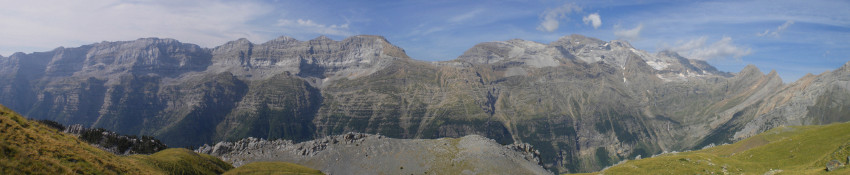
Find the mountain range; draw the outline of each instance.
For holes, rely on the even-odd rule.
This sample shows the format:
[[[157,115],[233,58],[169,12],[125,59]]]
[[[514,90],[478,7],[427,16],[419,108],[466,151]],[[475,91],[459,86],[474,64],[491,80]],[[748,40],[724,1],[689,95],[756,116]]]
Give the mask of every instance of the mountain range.
[[[303,41],[284,36],[258,45],[242,38],[214,48],[206,48],[172,39],[144,38],[132,41],[104,42],[72,48],[61,47],[48,52],[18,53],[0,59],[0,103],[30,118],[54,120],[66,124],[81,124],[86,127],[101,127],[123,134],[155,136],[171,147],[195,146],[250,137],[291,140],[299,142],[352,132],[376,134],[392,138],[410,138],[425,139],[479,135],[492,139],[501,144],[527,143],[539,150],[543,166],[554,172],[585,172],[596,171],[621,160],[669,151],[679,151],[738,141],[779,126],[825,124],[850,120],[850,62],[833,71],[807,76],[786,85],[774,71],[766,74],[751,65],[736,73],[721,72],[704,61],[686,58],[670,51],[651,53],[636,49],[624,41],[605,41],[579,35],[569,35],[547,44],[517,39],[477,44],[454,60],[430,62],[411,59],[403,50],[380,36],[359,35],[337,41],[324,37]]]

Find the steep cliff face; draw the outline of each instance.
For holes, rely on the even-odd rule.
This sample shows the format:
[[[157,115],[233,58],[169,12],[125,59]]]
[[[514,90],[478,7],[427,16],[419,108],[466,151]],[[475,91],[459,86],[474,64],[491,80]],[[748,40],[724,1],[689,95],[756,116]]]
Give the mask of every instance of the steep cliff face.
[[[703,61],[687,59],[673,52],[649,53],[635,49],[625,41],[605,41],[572,34],[548,44],[516,39],[478,44],[453,61],[424,62],[411,59],[381,36],[354,36],[337,42],[324,36],[304,42],[284,36],[258,45],[242,38],[210,49],[169,39],[146,38],[133,41],[105,42],[73,48],[58,48],[52,51],[28,54],[18,53],[0,59],[0,102],[33,118],[56,120],[66,124],[82,124],[88,127],[102,127],[124,134],[154,135],[173,147],[237,140],[248,137],[302,141],[350,132],[374,133],[396,138],[425,138],[460,137],[472,134],[484,136],[502,144],[521,142],[531,144],[541,151],[541,160],[547,169],[562,172],[583,172],[597,170],[623,159],[735,141],[780,125],[820,124],[848,120],[847,109],[850,97],[848,65],[835,71],[807,77],[785,86],[774,71],[766,75],[752,65],[737,73],[720,72]]]
[[[257,45],[243,39],[229,42],[224,45],[212,49],[212,65],[209,72],[231,72],[238,77],[253,80],[263,80],[285,72],[289,72],[309,81],[316,86],[321,86],[325,82],[345,78],[354,78],[368,75],[387,66],[392,60],[409,59],[402,49],[390,44],[385,38],[378,36],[361,35],[348,38],[341,41],[335,41],[323,36],[309,41],[298,41],[289,37],[282,37]]]

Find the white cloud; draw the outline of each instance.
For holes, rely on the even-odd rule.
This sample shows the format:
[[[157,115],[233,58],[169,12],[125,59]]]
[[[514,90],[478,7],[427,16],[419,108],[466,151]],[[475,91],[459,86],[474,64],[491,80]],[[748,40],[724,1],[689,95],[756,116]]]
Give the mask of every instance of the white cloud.
[[[583,22],[586,24],[593,24],[591,25],[595,28],[593,29],[598,29],[599,26],[601,26],[602,22],[599,14],[597,13],[592,13],[587,16],[583,17]]]
[[[574,4],[568,3],[553,9],[549,9],[545,10],[541,16],[542,20],[536,29],[540,31],[551,32],[559,28],[559,20],[563,19],[567,19],[567,15],[573,12],[580,12],[582,9]]]
[[[634,40],[638,40],[640,38],[640,34],[643,28],[643,24],[642,23],[640,24],[634,28],[630,29],[621,29],[621,28],[618,24],[615,28],[614,35],[622,39],[634,41]]]
[[[301,33],[306,32],[322,34],[326,35],[347,36],[353,35],[348,31],[349,27],[349,23],[337,25],[335,24],[330,25],[322,24],[317,23],[312,20],[308,19],[306,20],[302,19],[292,20],[285,19],[281,19],[277,21],[277,26],[281,27],[290,32],[297,33]]]
[[[703,60],[720,59],[732,57],[736,59],[739,59],[744,56],[751,54],[752,52],[750,48],[735,45],[731,37],[723,37],[719,40],[709,45],[706,45],[708,38],[704,36],[699,38],[684,42],[680,41],[673,47],[666,48],[666,50],[677,52],[688,58]]]
[[[755,34],[760,37],[767,36],[779,37],[779,34],[791,25],[795,23],[793,20],[789,20],[777,27],[777,29],[771,32],[770,29],[764,31],[764,32],[759,33]]]

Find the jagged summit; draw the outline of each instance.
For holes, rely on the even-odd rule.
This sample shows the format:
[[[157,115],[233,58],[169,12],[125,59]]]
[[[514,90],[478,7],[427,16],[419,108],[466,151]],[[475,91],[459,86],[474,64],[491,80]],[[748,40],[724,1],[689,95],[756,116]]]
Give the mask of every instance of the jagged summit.
[[[229,43],[251,43],[251,41],[245,38],[240,38],[239,39],[232,41],[227,42]]]
[[[742,75],[753,74],[762,75],[764,74],[759,68],[752,64],[749,64],[743,68],[738,74]]]
[[[837,69],[839,71],[850,72],[850,61],[847,62],[841,67]]]
[[[575,45],[583,43],[588,44],[588,43],[593,44],[600,45],[606,43],[606,42],[596,38],[588,37],[578,34],[573,34],[569,35],[566,35],[551,43],[549,44],[552,45]]]
[[[334,40],[324,35],[321,35],[313,39],[309,40],[310,41],[334,41]]]
[[[668,50],[664,50],[660,51],[656,54],[660,57],[683,57],[677,53],[679,52],[676,52]]]
[[[562,37],[556,41],[546,44],[518,39],[514,39],[506,41],[486,42],[478,44],[468,50],[454,61],[468,63],[474,65],[489,65],[501,67],[514,67],[517,71],[525,66],[537,68],[559,66],[574,60],[588,64],[600,63],[621,69],[626,69],[631,65],[636,66],[647,65],[655,70],[658,77],[666,81],[674,81],[685,80],[691,77],[718,76],[731,76],[731,74],[719,71],[704,61],[684,58],[677,53],[670,51],[663,51],[653,54],[634,48],[628,41],[616,40],[607,42],[594,38],[575,34]],[[642,62],[646,64],[632,64],[636,62]]]
[[[326,36],[320,36],[308,41],[299,41],[291,37],[283,36],[261,44],[253,44],[249,42],[229,42],[212,50],[214,63],[211,71],[218,72],[230,72],[238,76],[249,77],[253,79],[265,79],[284,72],[289,72],[302,76],[320,79],[329,78],[335,79],[354,76],[365,76],[383,68],[395,59],[409,59],[404,50],[391,44],[383,36],[363,35],[349,37],[339,41],[333,40]]]

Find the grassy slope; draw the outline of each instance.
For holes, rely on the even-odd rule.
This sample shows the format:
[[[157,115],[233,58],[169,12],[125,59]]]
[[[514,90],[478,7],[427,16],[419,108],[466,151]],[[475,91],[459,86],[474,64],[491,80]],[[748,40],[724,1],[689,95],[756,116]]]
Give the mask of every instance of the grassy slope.
[[[588,174],[724,174],[724,172],[731,174],[763,174],[769,171],[777,172],[777,174],[850,174],[850,168],[844,167],[832,172],[825,171],[825,164],[830,160],[838,160],[846,164],[847,158],[850,154],[850,123],[839,123],[822,126],[801,126],[779,127],[733,144],[718,146],[706,149],[673,154],[666,154],[650,158],[629,161],[609,168],[600,172]]]
[[[220,174],[224,173],[233,174],[322,174],[320,171],[289,163],[279,162],[262,162],[252,163],[235,169],[229,164],[209,155],[196,153],[190,150],[181,148],[173,148],[164,150],[151,155],[141,155],[119,156],[94,147],[80,140],[75,136],[61,132],[37,122],[28,120],[0,104],[0,174]]]
[[[277,175],[302,174],[306,175],[313,174],[324,174],[320,171],[316,170],[299,165],[291,163],[283,162],[253,162],[225,172],[225,175],[238,174],[256,174]]]
[[[208,155],[200,155],[185,149],[168,149],[149,156],[144,155],[120,156],[101,150],[81,141],[75,136],[63,133],[34,121],[28,120],[0,104],[0,174],[187,174],[219,174],[233,167],[218,159]]]

